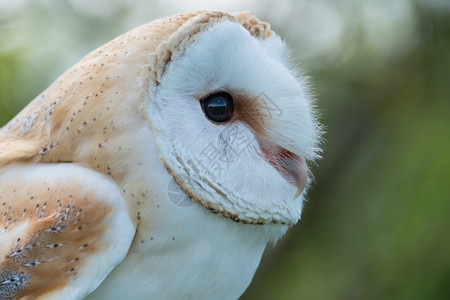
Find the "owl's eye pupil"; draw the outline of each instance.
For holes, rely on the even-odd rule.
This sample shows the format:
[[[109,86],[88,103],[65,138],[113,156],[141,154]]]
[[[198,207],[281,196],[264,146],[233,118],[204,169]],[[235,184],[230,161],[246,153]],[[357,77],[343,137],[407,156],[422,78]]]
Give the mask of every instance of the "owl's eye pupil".
[[[234,109],[234,105],[232,96],[226,92],[218,92],[210,95],[201,100],[201,105],[206,117],[212,121],[217,122],[225,122],[231,119]]]

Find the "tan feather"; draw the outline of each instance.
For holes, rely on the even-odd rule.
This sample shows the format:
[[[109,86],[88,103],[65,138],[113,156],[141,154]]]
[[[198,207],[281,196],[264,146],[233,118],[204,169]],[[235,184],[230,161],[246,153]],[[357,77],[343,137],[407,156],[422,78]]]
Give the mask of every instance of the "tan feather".
[[[125,215],[121,210],[124,205],[120,194],[117,188],[101,175],[70,164],[61,165],[38,165],[29,167],[25,165],[12,165],[0,171],[0,256],[0,299],[24,298],[37,299],[48,296],[62,289],[68,288],[77,278],[84,277],[82,280],[98,275],[87,270],[93,256],[109,253],[111,244],[105,243],[105,238],[109,230],[120,224],[130,235],[118,236],[108,242],[114,244],[126,243],[127,247],[121,250],[123,258],[131,241],[133,229],[130,223],[122,223],[122,219],[117,217],[118,213]],[[93,281],[98,283],[98,278],[92,277]],[[103,193],[107,187],[108,193]]]

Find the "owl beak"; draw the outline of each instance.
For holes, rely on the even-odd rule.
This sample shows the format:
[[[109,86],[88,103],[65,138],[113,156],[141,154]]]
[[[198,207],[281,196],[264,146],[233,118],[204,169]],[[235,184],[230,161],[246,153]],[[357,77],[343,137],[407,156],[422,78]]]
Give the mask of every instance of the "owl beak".
[[[308,175],[308,170],[307,165],[305,159],[295,154],[290,151],[280,147],[276,146],[277,147],[261,148],[265,158],[288,182],[297,187],[297,191],[295,197],[296,198],[301,195],[305,188],[307,183]]]

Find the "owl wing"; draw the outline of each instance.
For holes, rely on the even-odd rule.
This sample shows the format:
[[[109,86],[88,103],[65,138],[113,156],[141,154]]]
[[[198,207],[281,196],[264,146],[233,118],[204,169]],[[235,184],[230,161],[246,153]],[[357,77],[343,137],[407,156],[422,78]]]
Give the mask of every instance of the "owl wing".
[[[128,214],[126,205],[116,184],[100,173],[72,164],[37,164],[33,165],[21,164],[11,165],[0,168],[0,299],[80,299],[95,290],[112,269],[124,259],[135,234],[135,227]]]

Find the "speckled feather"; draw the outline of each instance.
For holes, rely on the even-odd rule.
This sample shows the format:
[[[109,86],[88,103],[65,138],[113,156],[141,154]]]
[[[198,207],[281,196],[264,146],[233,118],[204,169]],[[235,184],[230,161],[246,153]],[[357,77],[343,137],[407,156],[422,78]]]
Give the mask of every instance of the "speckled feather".
[[[108,264],[110,255],[117,256],[115,260],[116,265],[124,257],[131,242],[134,227],[124,211],[125,205],[116,186],[101,175],[70,164],[48,165],[37,164],[33,166],[19,165],[6,166],[0,172],[0,239],[1,243],[0,256],[4,259],[0,260],[0,299],[24,299],[57,298],[61,296],[60,290],[69,287],[66,292],[78,297],[85,295],[87,291],[95,289],[96,285],[85,285],[79,290],[79,283],[89,279],[98,285],[111,269],[112,265],[93,273],[93,259],[103,259]],[[110,233],[119,235],[109,239]]]

